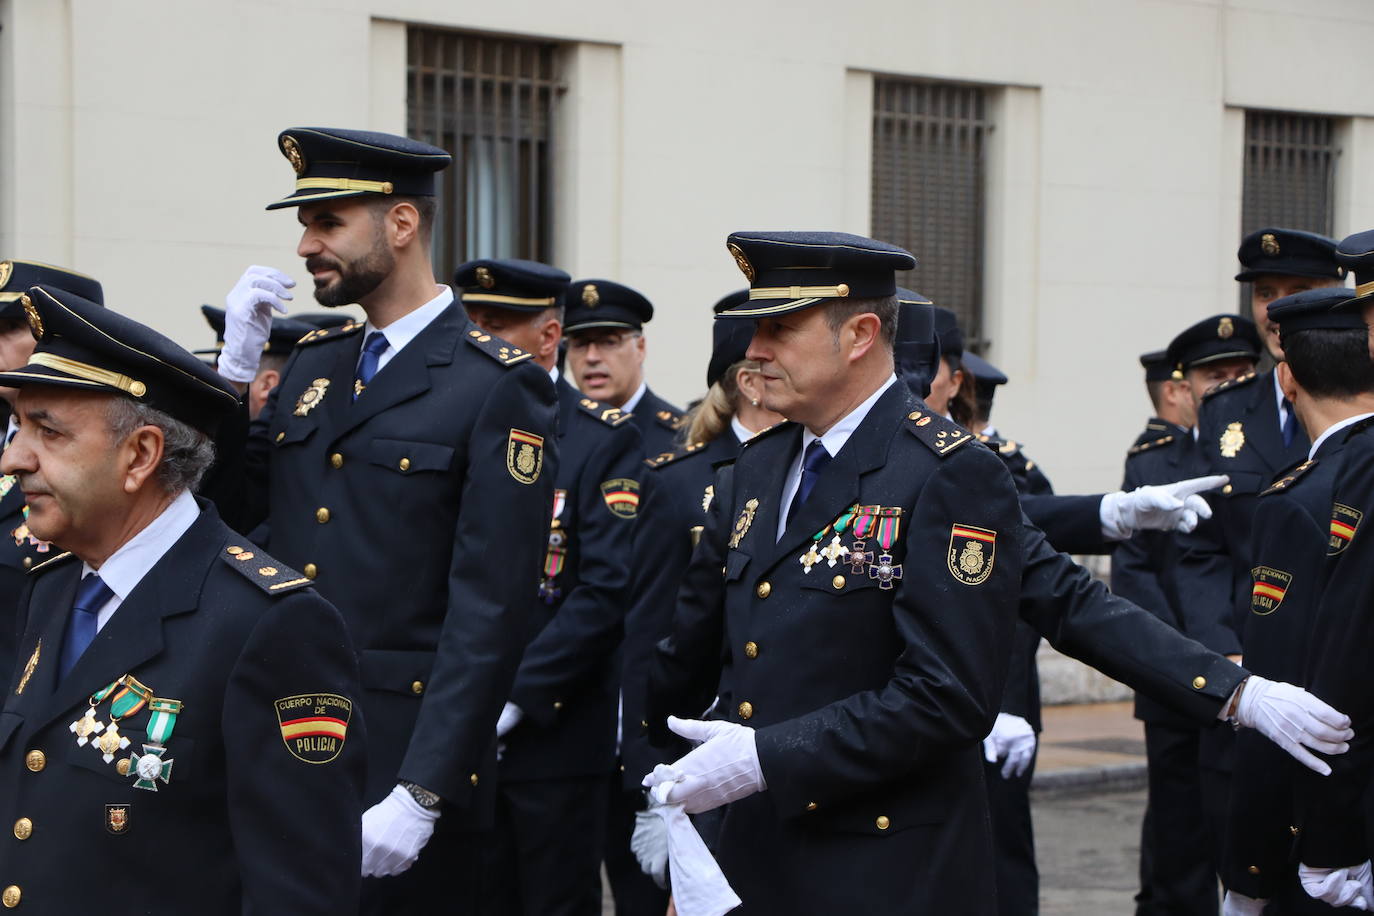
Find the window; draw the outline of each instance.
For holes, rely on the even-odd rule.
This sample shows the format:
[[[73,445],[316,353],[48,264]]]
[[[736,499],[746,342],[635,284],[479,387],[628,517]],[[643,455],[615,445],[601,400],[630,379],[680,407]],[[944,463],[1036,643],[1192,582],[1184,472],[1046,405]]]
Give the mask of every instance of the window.
[[[1267,226],[1279,226],[1330,235],[1333,231],[1333,206],[1335,171],[1340,151],[1336,138],[1336,120],[1328,117],[1264,111],[1246,111],[1242,217],[1242,235]]]
[[[985,92],[980,87],[878,76],[874,86],[871,234],[876,238],[902,246],[917,256],[917,269],[897,275],[899,284],[919,292],[957,314],[971,350],[982,349],[982,278],[986,139],[990,126],[985,119]]]
[[[455,159],[452,166],[438,175],[439,214],[433,239],[435,267],[441,280],[449,278],[458,264],[479,257],[517,257],[548,262],[553,254],[551,123],[561,86],[557,78],[557,44],[497,38],[452,31],[413,27],[408,30],[408,136],[448,149]]]

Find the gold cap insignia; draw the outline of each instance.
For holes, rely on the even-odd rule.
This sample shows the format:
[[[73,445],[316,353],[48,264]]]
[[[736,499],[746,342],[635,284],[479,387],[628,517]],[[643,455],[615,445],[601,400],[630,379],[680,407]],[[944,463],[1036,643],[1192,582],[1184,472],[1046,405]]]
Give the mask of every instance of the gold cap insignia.
[[[495,286],[495,281],[489,268],[484,266],[476,268],[476,277],[477,281],[482,288],[490,290]]]
[[[1217,330],[1218,337],[1223,340],[1231,338],[1235,331],[1232,317],[1224,317],[1220,319]]]
[[[750,283],[752,284],[755,278],[755,270],[745,255],[742,249],[736,244],[732,242],[726,245],[730,253],[734,258],[737,265]]]
[[[599,304],[600,300],[599,293],[595,284],[585,284],[581,298],[583,303],[589,308],[594,308]]]
[[[1261,238],[1261,248],[1264,254],[1271,257],[1276,256],[1280,253],[1280,246],[1277,239],[1273,233],[1264,233]]]
[[[294,137],[288,135],[282,138],[282,151],[291,164],[297,176],[303,175],[306,169],[306,164],[303,155],[297,142]]]
[[[35,340],[42,341],[44,334],[44,326],[40,315],[30,296],[26,293],[20,295],[20,301]]]
[[[0,289],[2,289],[7,285],[12,274],[12,263],[9,261],[0,261]]]

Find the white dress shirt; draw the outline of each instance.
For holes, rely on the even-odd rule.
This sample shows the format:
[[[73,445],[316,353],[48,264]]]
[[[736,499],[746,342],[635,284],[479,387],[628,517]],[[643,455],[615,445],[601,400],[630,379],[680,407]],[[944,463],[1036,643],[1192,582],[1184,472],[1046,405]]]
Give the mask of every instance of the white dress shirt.
[[[623,413],[632,413],[647,391],[647,381],[641,381],[641,383],[632,396],[620,408]]]
[[[803,429],[800,451],[791,463],[783,486],[776,539],[781,540],[787,525],[787,510],[800,485],[803,456],[810,443],[818,439],[832,459],[837,455],[880,397],[897,381],[894,373],[868,398],[835,424],[822,436],[817,436],[808,429]]]
[[[1284,403],[1285,398],[1279,383],[1276,370],[1272,375],[1275,393],[1275,400],[1279,428],[1281,432],[1288,415],[1292,407],[1286,407]]]
[[[395,355],[417,336],[454,301],[454,294],[448,286],[441,286],[439,294],[428,302],[403,316],[384,328],[378,328],[369,321],[364,325],[364,342],[373,331],[380,331],[387,340],[388,346],[378,358],[378,372],[388,364]]]
[[[189,491],[183,490],[161,514],[113,553],[102,565],[98,571],[101,578],[114,594],[99,610],[97,616],[97,632],[105,626],[122,603],[151,569],[194,523],[200,514],[200,508]],[[83,562],[82,577],[97,571]]]
[[[739,421],[737,416],[732,416],[730,421],[731,429],[739,442],[743,443],[756,436],[755,432],[750,430]]]
[[[1323,443],[1333,435],[1369,417],[1374,416],[1374,413],[1362,413],[1337,422],[1329,427],[1317,437],[1309,450],[1308,456],[1309,460],[1313,458]]]

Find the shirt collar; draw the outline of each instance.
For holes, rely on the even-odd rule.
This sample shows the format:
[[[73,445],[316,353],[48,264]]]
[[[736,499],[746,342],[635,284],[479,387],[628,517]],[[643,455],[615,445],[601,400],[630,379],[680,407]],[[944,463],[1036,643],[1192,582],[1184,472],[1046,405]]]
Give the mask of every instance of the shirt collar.
[[[889,376],[885,383],[853,410],[830,428],[824,435],[818,437],[804,427],[801,446],[803,454],[810,443],[819,438],[826,451],[832,458],[836,456],[878,400],[897,381],[894,374]]]
[[[731,428],[735,436],[740,443],[744,443],[757,434],[750,430],[741,423],[737,416],[732,416],[730,422]]]
[[[431,323],[446,307],[454,301],[454,294],[448,286],[441,286],[438,294],[432,299],[383,328],[378,328],[369,321],[365,323],[364,338],[373,331],[380,330],[385,337],[391,350],[399,352]]]
[[[101,578],[122,603],[139,583],[166,553],[195,522],[201,511],[190,491],[183,490],[161,514],[116,550],[102,565],[98,571]],[[83,563],[82,577],[95,570]]]
[[[996,428],[991,424],[987,424],[982,431],[981,435],[984,435],[990,438],[997,438],[997,433]]]
[[[647,391],[647,381],[641,381],[640,385],[635,392],[620,408],[623,413],[632,413]]]
[[[549,371],[549,376],[556,386],[561,374],[556,364]]]
[[[1314,458],[1323,443],[1335,434],[1362,420],[1374,415],[1374,413],[1362,413],[1337,422],[1326,429],[1313,443],[1308,454],[1309,459]]]

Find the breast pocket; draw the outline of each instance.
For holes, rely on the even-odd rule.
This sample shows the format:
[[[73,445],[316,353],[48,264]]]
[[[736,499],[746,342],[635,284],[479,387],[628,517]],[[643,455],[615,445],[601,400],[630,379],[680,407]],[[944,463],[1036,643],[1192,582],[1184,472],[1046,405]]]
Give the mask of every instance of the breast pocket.
[[[1269,482],[1263,474],[1251,472],[1226,470],[1229,477],[1229,487],[1221,490],[1224,496],[1255,495],[1267,487]]]
[[[738,550],[732,550],[727,555],[723,574],[726,582],[733,582],[740,579],[751,560],[750,555]]]
[[[113,743],[106,745],[112,760],[106,763],[105,752],[94,741],[78,747],[74,738],[70,742],[66,760],[70,765],[99,774],[112,782],[134,786],[136,781],[143,783],[137,787],[146,789],[154,785],[159,792],[166,791],[169,787],[193,780],[193,759],[194,739],[178,734],[168,740],[164,750],[159,754],[155,747],[145,746],[146,736],[143,730],[135,725],[120,729],[120,736],[129,743],[118,750]],[[145,762],[141,777],[139,767],[140,760],[151,755],[158,761],[155,766],[152,761]]]
[[[367,454],[370,463],[405,476],[428,472],[447,472],[452,467],[455,449],[441,444],[393,439],[375,439],[370,443]]]
[[[317,429],[313,422],[288,422],[285,427],[269,434],[272,444],[274,448],[284,448],[303,444],[311,438]]]

